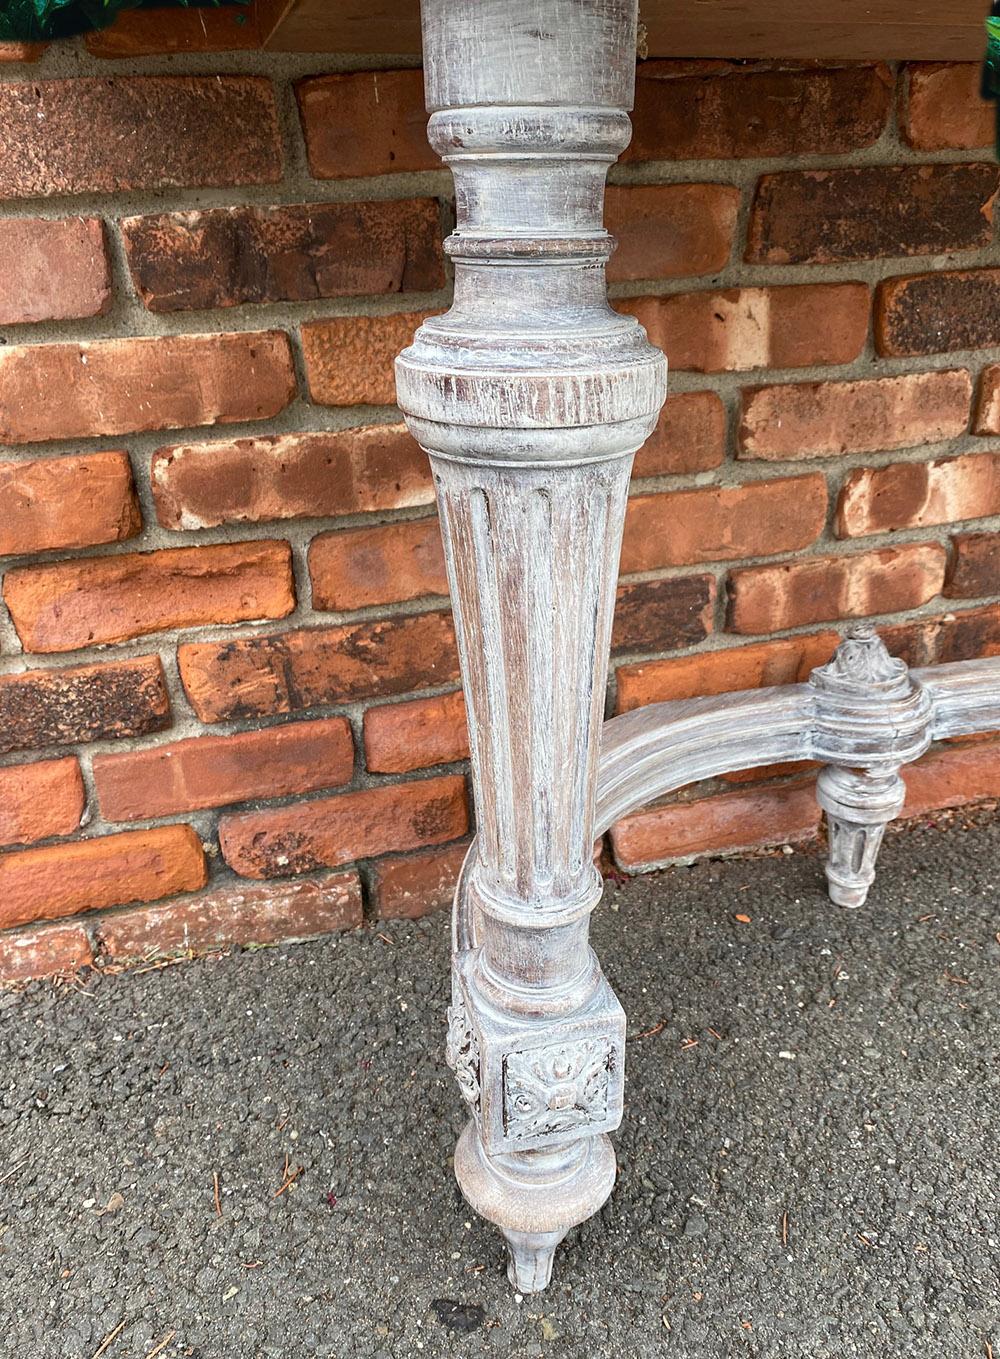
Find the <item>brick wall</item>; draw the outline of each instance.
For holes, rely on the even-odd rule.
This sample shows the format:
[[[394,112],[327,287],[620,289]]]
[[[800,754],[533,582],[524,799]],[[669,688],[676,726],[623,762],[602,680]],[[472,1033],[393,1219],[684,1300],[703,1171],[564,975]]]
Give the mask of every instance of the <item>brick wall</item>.
[[[306,935],[445,904],[470,830],[463,708],[430,477],[393,408],[392,359],[422,316],[448,305],[441,237],[451,221],[450,182],[427,150],[418,71],[336,72],[328,60],[227,52],[165,58],[112,34],[38,54],[9,51],[0,78],[0,324],[0,567],[0,974],[11,977],[180,950]],[[616,305],[637,315],[671,357],[671,394],[657,432],[637,459],[615,629],[609,713],[654,700],[799,679],[831,653],[839,619],[876,616],[899,653],[920,664],[1000,651],[1000,262],[994,245],[992,111],[977,100],[975,67],[809,67],[649,62],[640,67],[633,147],[613,174],[607,216],[621,243],[610,269]],[[610,837],[619,866],[632,871],[692,854],[815,837],[819,823],[808,768],[784,767],[702,785],[628,819]],[[911,812],[1000,794],[1000,748],[987,741],[935,750],[909,775]]]

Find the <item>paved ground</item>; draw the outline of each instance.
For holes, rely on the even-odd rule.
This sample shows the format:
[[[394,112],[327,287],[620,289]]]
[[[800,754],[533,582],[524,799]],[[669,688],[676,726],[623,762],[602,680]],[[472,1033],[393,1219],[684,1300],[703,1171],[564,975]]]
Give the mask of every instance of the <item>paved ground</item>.
[[[499,1239],[462,1206],[446,1164],[461,1111],[441,1062],[447,943],[444,917],[282,951],[263,951],[89,982],[81,991],[41,984],[0,1001],[0,1351],[13,1359],[92,1359],[108,1336],[106,1359],[279,1359],[438,1356],[850,1359],[854,1356],[1000,1357],[1000,1098],[999,824],[901,833],[888,841],[874,905],[855,915],[830,909],[820,892],[819,861],[808,855],[695,866],[611,890],[594,935],[630,1018],[628,1114],[618,1139],[622,1175],[610,1205],[563,1247],[550,1293],[518,1300],[505,1283]],[[470,1333],[447,1330],[448,1303],[462,1303]]]

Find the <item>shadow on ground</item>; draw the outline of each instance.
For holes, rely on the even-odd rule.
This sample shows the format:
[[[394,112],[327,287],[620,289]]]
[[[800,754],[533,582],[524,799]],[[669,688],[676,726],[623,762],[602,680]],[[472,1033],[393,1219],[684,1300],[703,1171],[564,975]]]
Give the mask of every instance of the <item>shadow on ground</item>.
[[[699,865],[611,889],[595,920],[594,939],[629,1015],[627,1116],[617,1140],[622,1173],[611,1203],[562,1247],[551,1291],[519,1300],[507,1287],[499,1238],[466,1209],[453,1185],[448,1158],[462,1115],[441,1060],[447,983],[447,924],[443,916],[279,951],[258,951],[125,976],[89,978],[80,990],[39,984],[0,999],[0,1299],[3,1355],[18,1359],[92,1359],[110,1335],[101,1359],[369,1359],[456,1356],[820,1359],[929,1355],[942,1359],[1000,1358],[1000,1033],[1000,903],[996,886],[1000,825],[901,833],[888,841],[872,905],[857,914],[831,909],[822,893],[819,861],[810,855]]]

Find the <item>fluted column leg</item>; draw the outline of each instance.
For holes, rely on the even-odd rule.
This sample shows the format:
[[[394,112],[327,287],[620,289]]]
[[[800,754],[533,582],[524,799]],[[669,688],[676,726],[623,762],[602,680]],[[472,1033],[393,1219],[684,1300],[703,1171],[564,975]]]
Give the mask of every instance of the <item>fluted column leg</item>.
[[[455,302],[448,314],[427,321],[397,363],[397,391],[410,428],[432,459],[467,701],[478,834],[462,883],[459,910],[477,929],[459,931],[447,1052],[473,1116],[456,1152],[456,1174],[468,1201],[507,1236],[513,1283],[524,1292],[546,1287],[557,1242],[603,1203],[613,1185],[616,1162],[606,1134],[621,1122],[625,1018],[588,943],[589,917],[603,890],[592,860],[598,752],[618,557],[632,455],[652,428],[665,392],[665,364],[634,320],[608,308],[603,267],[613,245],[602,224],[605,170],[627,143],[635,56],[636,0],[423,0],[424,51],[431,141],[455,174],[458,227],[446,246],[455,263]]]

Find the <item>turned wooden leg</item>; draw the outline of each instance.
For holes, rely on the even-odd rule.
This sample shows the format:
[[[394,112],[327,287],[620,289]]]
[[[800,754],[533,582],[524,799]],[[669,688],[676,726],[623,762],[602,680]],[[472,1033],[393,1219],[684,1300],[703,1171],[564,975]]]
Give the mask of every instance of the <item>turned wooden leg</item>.
[[[665,363],[635,321],[608,308],[603,267],[613,245],[602,224],[605,171],[627,142],[635,57],[636,0],[423,0],[423,33],[431,142],[455,174],[458,228],[445,245],[455,264],[455,302],[448,314],[427,321],[397,363],[397,394],[411,431],[432,459],[467,701],[478,834],[460,887],[462,928],[455,957],[447,1053],[473,1117],[456,1150],[455,1173],[471,1206],[502,1228],[510,1248],[512,1281],[524,1292],[546,1287],[557,1242],[603,1203],[615,1180],[615,1159],[607,1135],[622,1119],[625,1018],[588,943],[589,916],[603,889],[592,859],[598,754],[620,540],[633,453],[652,429],[665,393]]]

